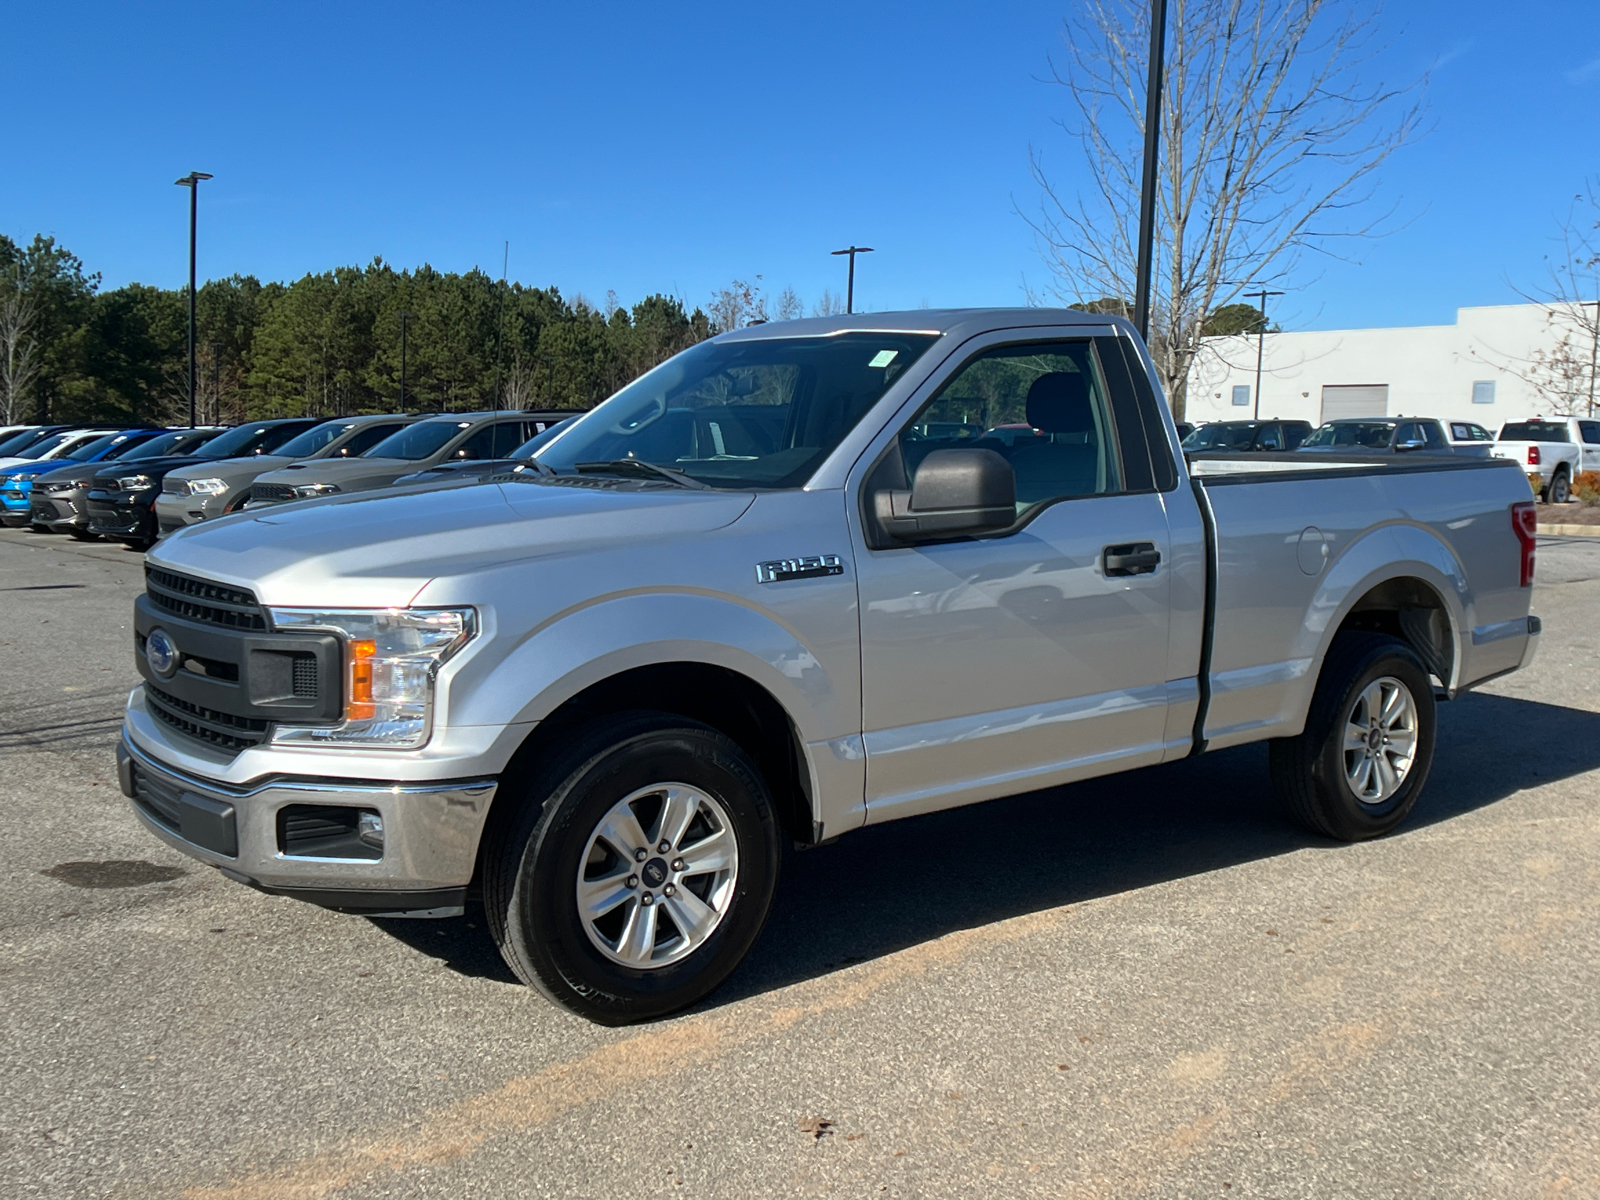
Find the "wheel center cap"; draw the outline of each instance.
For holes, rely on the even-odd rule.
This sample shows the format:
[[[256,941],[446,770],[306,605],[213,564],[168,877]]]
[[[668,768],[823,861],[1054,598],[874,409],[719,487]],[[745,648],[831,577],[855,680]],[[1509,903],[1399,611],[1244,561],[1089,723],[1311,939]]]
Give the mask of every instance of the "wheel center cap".
[[[1369,749],[1375,752],[1381,747],[1383,740],[1383,732],[1381,728],[1375,725],[1370,730],[1367,738]]]
[[[660,857],[656,857],[647,861],[640,870],[641,877],[646,886],[653,889],[661,886],[668,878],[669,870],[666,861]]]

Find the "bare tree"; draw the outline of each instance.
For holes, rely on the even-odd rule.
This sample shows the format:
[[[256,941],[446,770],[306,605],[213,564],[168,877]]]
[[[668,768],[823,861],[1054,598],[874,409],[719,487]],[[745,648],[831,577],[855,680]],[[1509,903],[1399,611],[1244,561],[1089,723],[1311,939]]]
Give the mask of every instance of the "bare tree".
[[[834,294],[828,289],[824,289],[814,307],[811,315],[821,317],[843,314],[846,307],[844,299]]]
[[[709,308],[709,316],[717,332],[726,332],[768,320],[765,297],[760,286],[761,275],[756,275],[752,284],[736,279],[713,295]]]
[[[792,286],[786,286],[777,300],[776,319],[780,321],[788,321],[798,319],[804,316],[804,304]]]
[[[535,406],[537,364],[526,361],[519,352],[515,357],[507,374],[499,408],[527,410]]]
[[[1306,249],[1330,252],[1334,240],[1375,234],[1387,213],[1366,220],[1353,213],[1373,195],[1373,171],[1421,128],[1423,82],[1397,87],[1364,79],[1382,48],[1370,36],[1380,9],[1362,0],[1172,0],[1163,97],[1150,347],[1176,416],[1182,417],[1189,366],[1200,351],[1204,317],[1244,294],[1246,285],[1285,281]],[[1084,0],[1078,15],[1066,21],[1068,60],[1064,70],[1052,64],[1053,80],[1069,92],[1072,117],[1060,125],[1081,144],[1086,160],[1087,186],[1071,194],[1051,183],[1041,153],[1030,151],[1031,171],[1042,192],[1038,217],[1028,217],[1053,280],[1046,294],[1069,304],[1112,298],[1129,310],[1134,291],[1150,9],[1140,0]]]
[[[22,418],[30,388],[40,369],[37,340],[33,333],[38,311],[37,303],[19,272],[13,270],[0,285],[0,424],[15,424]]]
[[[1517,291],[1543,310],[1550,336],[1549,347],[1536,348],[1525,358],[1505,358],[1498,365],[1532,385],[1549,403],[1550,411],[1562,415],[1593,415],[1600,393],[1597,371],[1600,367],[1600,180],[1575,197],[1571,209],[1559,226],[1559,253],[1547,259],[1547,278],[1541,288]]]

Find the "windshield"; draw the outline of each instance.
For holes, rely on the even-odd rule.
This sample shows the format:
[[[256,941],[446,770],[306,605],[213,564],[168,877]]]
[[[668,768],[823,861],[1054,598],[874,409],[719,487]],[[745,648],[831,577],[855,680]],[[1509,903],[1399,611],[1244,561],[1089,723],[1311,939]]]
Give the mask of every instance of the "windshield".
[[[248,424],[237,426],[221,434],[205,444],[203,458],[213,460],[270,453],[295,435],[302,427],[299,422],[278,425]]]
[[[572,425],[577,417],[569,417],[553,424],[512,451],[508,457],[515,459],[530,459],[536,456],[541,448],[552,440],[558,434]]]
[[[68,458],[75,462],[87,462],[103,450],[109,450],[110,446],[114,446],[128,435],[124,434],[107,434],[106,437],[94,438],[93,442],[85,442],[70,454],[62,454],[62,458]]]
[[[315,426],[284,442],[274,453],[281,456],[295,458],[310,458],[355,426],[355,422],[335,419]]]
[[[1183,439],[1182,446],[1185,450],[1222,449],[1248,449],[1252,446],[1255,426],[1248,423],[1214,423],[1195,430]]]
[[[1499,441],[1529,441],[1566,443],[1570,440],[1568,427],[1565,422],[1535,420],[1526,422],[1508,423],[1501,428]]]
[[[39,439],[40,435],[38,429],[34,428],[17,433],[0,444],[0,457],[16,457],[20,451]]]
[[[224,431],[216,429],[187,429],[170,432],[156,437],[121,456],[120,461],[140,460],[171,455],[183,455],[216,438]]]
[[[1301,448],[1322,447],[1350,447],[1387,449],[1392,431],[1394,427],[1392,423],[1351,421],[1325,424],[1312,433],[1302,444]]]
[[[726,343],[704,342],[663,363],[563,430],[539,452],[539,460],[563,473],[582,466],[631,459],[672,469],[712,486],[736,489],[799,487],[890,386],[938,337],[932,334],[863,332],[811,338],[779,338]]]
[[[53,451],[77,435],[69,431],[51,435],[32,445],[22,450],[15,456],[28,460],[37,460],[49,458]]]
[[[400,459],[410,461],[419,461],[432,456],[463,430],[471,428],[471,421],[425,420],[409,426],[382,440],[365,453],[364,457]]]

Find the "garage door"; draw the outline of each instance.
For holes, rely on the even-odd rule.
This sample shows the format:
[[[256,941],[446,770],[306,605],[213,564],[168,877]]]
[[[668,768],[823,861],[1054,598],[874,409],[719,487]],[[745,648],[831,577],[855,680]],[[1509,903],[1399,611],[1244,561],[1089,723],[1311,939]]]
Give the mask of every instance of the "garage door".
[[[1382,417],[1387,415],[1388,385],[1324,385],[1321,391],[1321,421],[1325,422],[1336,419],[1354,417]]]

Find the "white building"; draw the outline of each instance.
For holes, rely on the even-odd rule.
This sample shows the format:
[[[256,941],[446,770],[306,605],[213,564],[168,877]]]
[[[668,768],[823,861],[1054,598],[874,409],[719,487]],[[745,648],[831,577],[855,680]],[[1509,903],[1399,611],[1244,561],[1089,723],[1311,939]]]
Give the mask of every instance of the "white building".
[[[1577,321],[1533,304],[1461,308],[1453,325],[1265,334],[1258,411],[1262,418],[1304,419],[1314,424],[1345,416],[1414,415],[1475,421],[1496,433],[1503,422],[1561,411],[1563,393],[1570,411],[1582,411],[1591,379],[1591,334]],[[1248,418],[1255,414],[1257,339],[1253,336],[1207,338],[1190,372],[1185,418],[1192,422]]]

